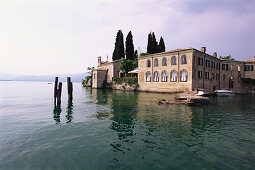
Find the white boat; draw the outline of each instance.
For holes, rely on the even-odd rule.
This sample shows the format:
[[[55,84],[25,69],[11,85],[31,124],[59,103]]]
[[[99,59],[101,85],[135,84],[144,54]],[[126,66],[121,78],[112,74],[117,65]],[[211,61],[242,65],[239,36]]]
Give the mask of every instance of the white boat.
[[[214,93],[218,96],[231,96],[236,95],[234,94],[236,93],[231,90],[215,90]]]

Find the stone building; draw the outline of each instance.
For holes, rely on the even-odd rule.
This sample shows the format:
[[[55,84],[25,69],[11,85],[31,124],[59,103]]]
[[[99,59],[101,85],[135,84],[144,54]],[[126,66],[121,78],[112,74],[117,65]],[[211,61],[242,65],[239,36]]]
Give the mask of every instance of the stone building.
[[[120,65],[121,59],[110,62],[106,61],[107,62],[102,62],[101,60],[101,56],[98,57],[98,62],[97,69],[93,70],[92,75],[92,88],[103,88],[106,83],[111,83],[112,81],[112,77],[117,76],[119,75],[120,69]],[[107,59],[108,61],[108,56]]]
[[[222,60],[218,58],[216,52],[212,55],[206,53],[206,47],[202,47],[201,51],[193,48],[181,49],[176,49],[171,51],[141,56],[138,59],[138,76],[139,90],[143,91],[166,92],[175,92],[188,91],[198,89],[203,89],[207,92],[211,92],[218,89],[231,89],[237,92],[244,92],[248,90],[255,89],[254,85],[248,87],[243,80],[248,78],[255,79],[255,74],[254,70],[255,64],[255,59],[244,61],[240,61]]]

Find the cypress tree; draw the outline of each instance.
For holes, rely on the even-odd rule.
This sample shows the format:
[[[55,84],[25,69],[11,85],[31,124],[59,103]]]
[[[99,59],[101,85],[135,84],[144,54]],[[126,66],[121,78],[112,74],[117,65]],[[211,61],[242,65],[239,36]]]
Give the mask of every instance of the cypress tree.
[[[165,52],[165,45],[164,40],[161,36],[160,41],[158,47],[158,52]]]
[[[149,33],[148,36],[147,51],[147,53],[152,54],[153,54],[153,44],[152,37],[152,33]]]
[[[112,57],[113,62],[115,60],[117,60],[125,57],[124,50],[124,45],[123,34],[121,30],[119,30],[117,34],[116,39],[114,51]]]
[[[135,50],[133,58],[133,61],[137,61],[138,57],[138,52],[139,51]]]
[[[126,39],[126,44],[125,42],[126,48],[126,59],[128,59],[133,60],[134,56],[134,50],[133,37],[131,31],[130,31],[127,36]]]
[[[159,52],[158,51],[158,42],[157,44],[156,38],[154,32],[152,32],[152,54]]]

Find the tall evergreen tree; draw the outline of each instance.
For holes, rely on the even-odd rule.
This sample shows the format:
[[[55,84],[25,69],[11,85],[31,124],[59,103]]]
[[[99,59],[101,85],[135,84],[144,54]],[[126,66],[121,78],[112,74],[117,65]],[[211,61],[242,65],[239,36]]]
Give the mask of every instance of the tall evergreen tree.
[[[134,48],[133,39],[132,32],[130,31],[127,36],[126,39],[126,44],[125,42],[126,48],[126,59],[130,59],[133,60],[134,56]]]
[[[160,41],[158,47],[158,52],[165,52],[165,45],[164,40],[161,36]]]
[[[115,60],[117,60],[125,57],[124,50],[124,45],[123,34],[121,30],[119,30],[117,34],[116,39],[114,51],[112,57],[113,62]]]
[[[158,44],[156,40],[155,34],[156,33],[152,32],[152,49],[153,53],[152,54],[159,52],[158,51]]]
[[[137,61],[138,57],[138,52],[139,51],[135,50],[133,58],[133,61]]]
[[[147,51],[147,53],[152,54],[153,54],[153,48],[152,37],[152,33],[149,33],[148,36]]]

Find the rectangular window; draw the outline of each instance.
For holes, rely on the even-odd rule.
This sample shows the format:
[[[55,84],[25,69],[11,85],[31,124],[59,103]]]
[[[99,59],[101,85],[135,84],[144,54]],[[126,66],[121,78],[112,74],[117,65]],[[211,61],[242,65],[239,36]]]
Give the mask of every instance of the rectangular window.
[[[220,63],[217,63],[216,65],[216,69],[220,69]]]
[[[204,66],[203,65],[203,58],[199,57],[198,58],[198,65]]]
[[[226,64],[226,70],[228,70],[228,64]]]
[[[205,79],[209,79],[209,72],[205,72]]]
[[[214,80],[214,73],[211,73],[211,80]]]
[[[222,70],[225,70],[226,68],[226,64],[222,64]]]
[[[245,65],[244,70],[245,71],[254,71],[254,66],[252,65]]]
[[[216,80],[220,80],[220,74],[216,74]]]
[[[198,71],[198,78],[201,79],[202,77],[202,71]]]
[[[205,62],[206,66],[206,67],[210,67],[210,60],[206,60],[206,64]]]
[[[211,61],[211,68],[214,68],[215,70],[215,62],[213,61]]]

